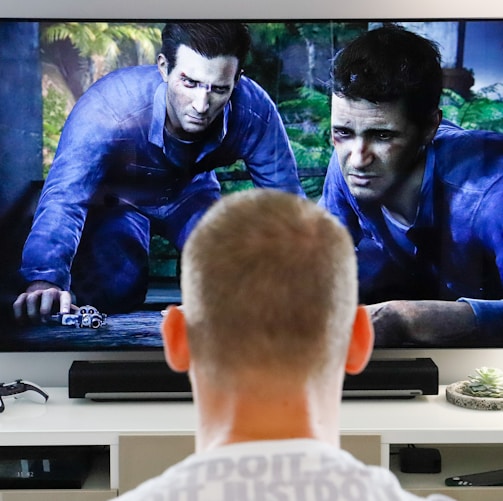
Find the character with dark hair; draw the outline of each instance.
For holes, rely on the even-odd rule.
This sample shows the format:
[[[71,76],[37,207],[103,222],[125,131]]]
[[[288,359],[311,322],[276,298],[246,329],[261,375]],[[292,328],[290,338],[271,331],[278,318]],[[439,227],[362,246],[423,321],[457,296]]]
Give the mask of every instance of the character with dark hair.
[[[156,66],[139,66],[120,69],[100,79],[78,101],[68,118],[36,211],[32,228],[25,245],[21,272],[28,285],[13,305],[16,318],[38,320],[58,306],[61,313],[69,312],[72,292],[78,304],[91,304],[104,312],[128,311],[142,304],[147,290],[149,245],[151,231],[164,236],[180,249],[197,221],[220,195],[220,187],[213,169],[243,159],[256,187],[274,188],[302,195],[295,160],[283,125],[274,103],[259,85],[241,74],[251,39],[246,24],[232,22],[168,23],[163,31],[163,42]]]
[[[464,130],[442,119],[439,101],[442,88],[442,73],[439,53],[434,43],[401,27],[390,25],[368,32],[350,43],[334,57],[332,72],[332,135],[334,147],[320,204],[341,218],[353,236],[359,263],[360,300],[369,305],[376,333],[376,345],[416,346],[439,345],[502,345],[501,328],[503,320],[503,220],[500,216],[503,200],[503,135],[491,132]]]

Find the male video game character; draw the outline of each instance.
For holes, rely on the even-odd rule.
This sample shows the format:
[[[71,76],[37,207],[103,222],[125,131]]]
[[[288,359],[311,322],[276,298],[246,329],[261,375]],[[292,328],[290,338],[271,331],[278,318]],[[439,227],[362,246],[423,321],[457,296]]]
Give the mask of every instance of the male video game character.
[[[320,204],[339,217],[349,229],[355,243],[359,264],[360,300],[370,305],[376,336],[376,345],[437,345],[503,344],[501,329],[503,320],[503,135],[492,132],[464,130],[442,119],[439,101],[442,90],[442,73],[439,50],[431,41],[397,26],[387,26],[368,32],[350,43],[334,57],[332,72],[332,136],[335,149],[329,166]]]
[[[38,320],[57,308],[62,313],[69,312],[73,294],[79,304],[90,304],[107,313],[130,310],[143,303],[147,287],[149,244],[151,231],[166,237],[180,249],[197,221],[212,203],[220,197],[220,188],[213,169],[243,159],[256,187],[279,189],[302,195],[295,160],[276,106],[260,86],[241,73],[250,45],[250,37],[246,24],[231,22],[167,23],[162,34],[162,49],[155,66],[139,66],[120,69],[102,78],[88,90],[76,104],[67,121],[35,214],[33,225],[24,248],[21,272],[29,286],[14,302],[15,316],[20,319]]]

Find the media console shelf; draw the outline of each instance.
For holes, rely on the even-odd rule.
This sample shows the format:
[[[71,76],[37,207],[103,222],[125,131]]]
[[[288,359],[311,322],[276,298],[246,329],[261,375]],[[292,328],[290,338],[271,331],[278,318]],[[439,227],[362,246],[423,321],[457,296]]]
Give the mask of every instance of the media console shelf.
[[[68,388],[48,388],[49,401],[44,405],[24,400],[8,401],[4,412],[0,416],[0,458],[2,447],[77,446],[97,446],[97,453],[89,476],[82,489],[20,490],[0,490],[0,500],[5,501],[104,501],[130,489],[142,481],[161,472],[169,465],[183,458],[193,450],[196,418],[192,402],[96,402],[78,399],[68,399]],[[380,464],[395,471],[405,488],[421,495],[441,491],[460,501],[494,501],[503,499],[503,487],[446,487],[443,480],[448,476],[503,468],[503,415],[497,411],[478,411],[455,407],[445,400],[445,387],[440,387],[439,395],[400,400],[347,400],[343,401],[341,417],[342,446],[367,463]],[[442,472],[438,474],[406,474],[399,471],[396,452],[409,444],[439,448],[442,456]]]

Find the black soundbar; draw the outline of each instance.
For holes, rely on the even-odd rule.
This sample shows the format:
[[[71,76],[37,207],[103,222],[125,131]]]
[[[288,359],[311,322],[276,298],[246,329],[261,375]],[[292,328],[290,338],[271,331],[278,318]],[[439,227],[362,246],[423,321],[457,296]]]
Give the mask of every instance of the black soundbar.
[[[438,395],[439,381],[438,366],[429,358],[412,358],[406,359],[372,360],[361,374],[352,376],[346,375],[343,388],[343,398],[362,397],[396,397],[409,398],[421,395]]]
[[[171,371],[164,361],[117,361],[74,361],[70,367],[68,384],[69,398],[86,398],[94,400],[169,400],[180,401],[192,399],[191,386],[187,374]]]
[[[95,400],[164,400],[183,401],[192,399],[191,387],[187,374],[171,371],[164,361],[74,361],[69,371],[69,398],[85,398]],[[420,395],[438,394],[438,368],[430,358],[416,358],[412,359],[372,360],[361,374],[353,376],[346,376],[343,389],[343,398],[408,398]]]

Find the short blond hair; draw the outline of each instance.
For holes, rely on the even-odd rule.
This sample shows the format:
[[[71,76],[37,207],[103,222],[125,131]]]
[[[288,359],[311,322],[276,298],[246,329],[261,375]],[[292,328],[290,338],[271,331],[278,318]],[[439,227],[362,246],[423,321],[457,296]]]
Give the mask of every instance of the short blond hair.
[[[253,370],[266,368],[280,372],[293,371],[300,377],[306,377],[336,363],[341,364],[346,352],[357,304],[356,260],[351,236],[337,219],[311,201],[276,190],[254,189],[225,196],[207,212],[189,238],[182,254],[182,294],[192,357],[223,380],[243,367]]]

